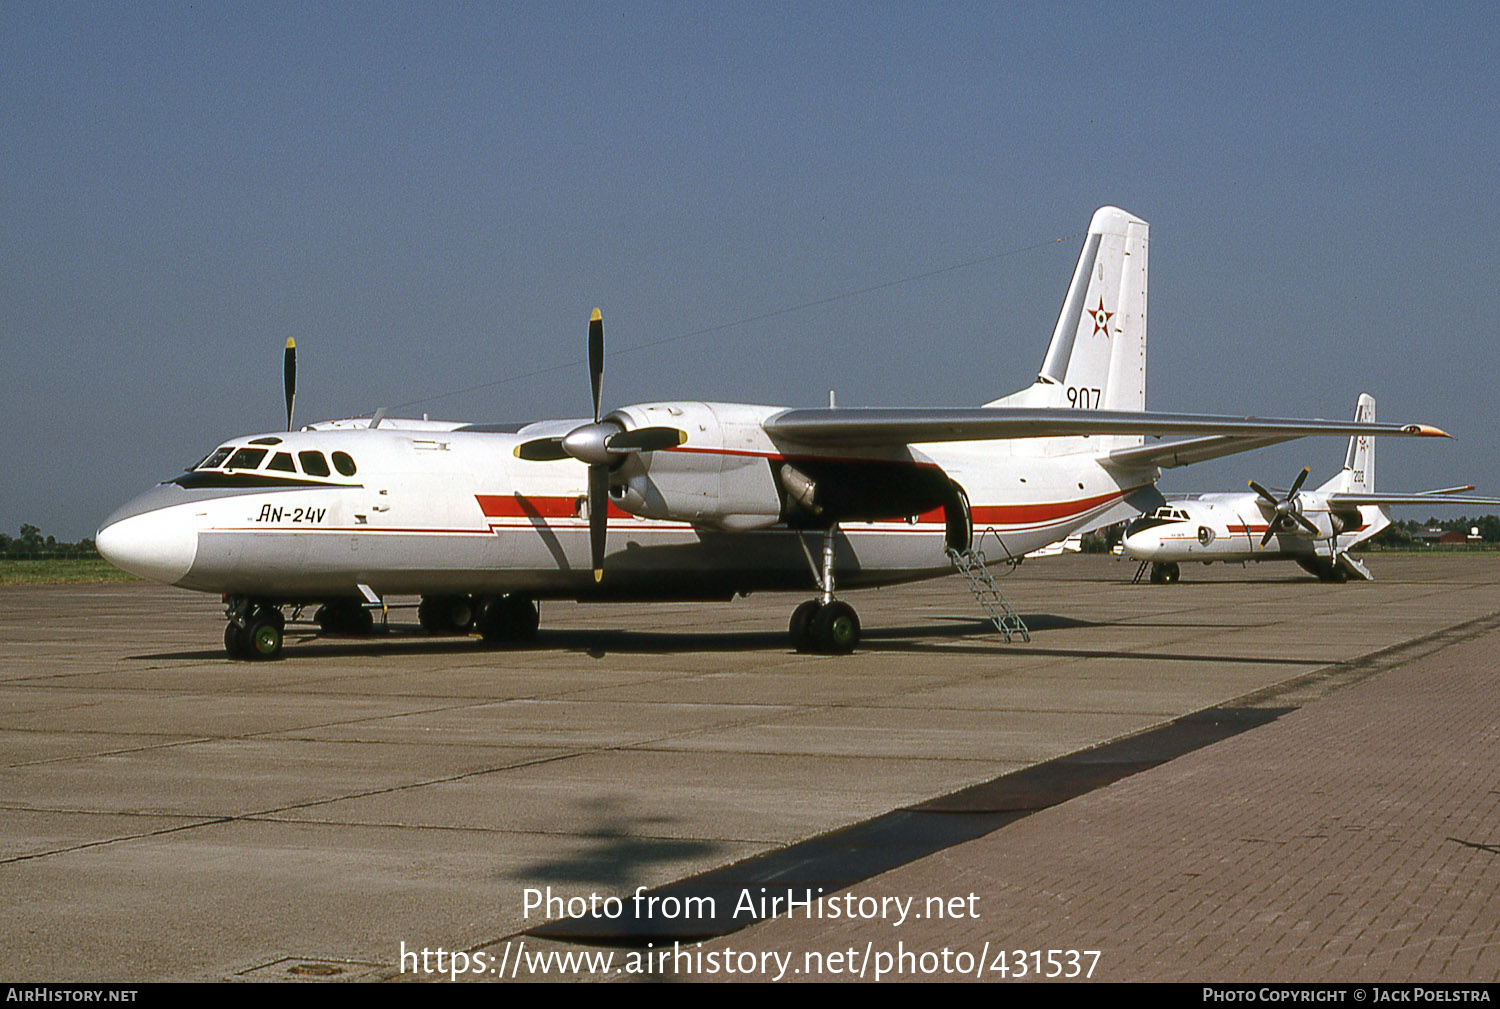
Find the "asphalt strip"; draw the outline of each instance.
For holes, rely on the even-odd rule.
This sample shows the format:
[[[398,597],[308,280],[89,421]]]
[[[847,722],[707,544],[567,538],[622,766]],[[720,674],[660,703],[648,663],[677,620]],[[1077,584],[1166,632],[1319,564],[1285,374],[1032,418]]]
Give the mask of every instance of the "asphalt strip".
[[[612,917],[600,914],[561,919],[524,932],[528,936],[593,945],[639,947],[673,941],[694,942],[727,935],[786,910],[768,898],[789,893],[827,895],[952,846],[989,834],[1032,814],[1273,721],[1315,699],[1431,653],[1500,624],[1500,616],[1492,615],[1439,630],[1346,662],[1333,664],[1220,706],[1194,712],[1154,728],[1032,766],[723,867],[652,889],[624,901],[625,913]]]

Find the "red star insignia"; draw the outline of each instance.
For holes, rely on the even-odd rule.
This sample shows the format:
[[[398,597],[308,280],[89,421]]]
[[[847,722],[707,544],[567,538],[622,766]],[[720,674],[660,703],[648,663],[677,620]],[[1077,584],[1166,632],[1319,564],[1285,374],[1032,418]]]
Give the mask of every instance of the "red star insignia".
[[[1102,296],[1100,296],[1098,307],[1091,312],[1094,322],[1093,336],[1103,331],[1107,339],[1109,335],[1108,324],[1114,313],[1105,311]]]

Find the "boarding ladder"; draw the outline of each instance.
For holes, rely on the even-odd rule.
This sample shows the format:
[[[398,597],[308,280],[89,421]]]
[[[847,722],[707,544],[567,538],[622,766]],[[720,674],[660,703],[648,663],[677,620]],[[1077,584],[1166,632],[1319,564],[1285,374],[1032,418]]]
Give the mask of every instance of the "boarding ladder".
[[[987,566],[984,551],[972,548],[962,551],[949,546],[947,553],[953,565],[965,579],[974,597],[1001,635],[1006,643],[1010,643],[1014,635],[1019,635],[1025,643],[1030,641],[1029,631],[1021,617],[1003,594]]]

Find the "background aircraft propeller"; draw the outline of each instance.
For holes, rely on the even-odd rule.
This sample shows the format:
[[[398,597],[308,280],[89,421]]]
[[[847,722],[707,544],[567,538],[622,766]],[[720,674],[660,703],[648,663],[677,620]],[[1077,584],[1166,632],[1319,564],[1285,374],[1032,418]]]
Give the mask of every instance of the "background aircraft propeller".
[[[556,461],[572,458],[588,465],[587,505],[590,528],[591,564],[596,582],[602,580],[609,500],[610,473],[631,455],[676,447],[687,440],[686,432],[670,427],[648,427],[628,430],[616,419],[601,419],[602,382],[604,367],[604,337],[601,311],[596,308],[592,313],[588,334],[588,353],[594,419],[563,436],[537,439],[519,444],[513,452],[517,457],[529,461]]]
[[[296,348],[294,338],[288,337],[285,347],[284,356],[284,390],[287,430],[291,432],[296,386]]]
[[[1320,534],[1319,528],[1302,514],[1298,493],[1302,485],[1310,473],[1310,468],[1305,467],[1297,477],[1284,497],[1279,499],[1263,486],[1253,480],[1249,480],[1249,485],[1265,503],[1275,510],[1260,544],[1263,548],[1273,537],[1284,528],[1288,528],[1294,524],[1300,525],[1315,536]]]

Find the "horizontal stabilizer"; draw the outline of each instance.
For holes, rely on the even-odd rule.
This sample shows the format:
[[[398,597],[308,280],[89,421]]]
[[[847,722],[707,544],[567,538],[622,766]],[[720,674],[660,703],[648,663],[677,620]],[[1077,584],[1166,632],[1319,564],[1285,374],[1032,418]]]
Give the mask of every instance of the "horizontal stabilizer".
[[[1439,506],[1450,507],[1470,505],[1479,506],[1500,506],[1500,498],[1459,496],[1455,494],[1436,494],[1432,492],[1415,493],[1353,492],[1338,492],[1327,495],[1330,506],[1387,505],[1424,506]]]

